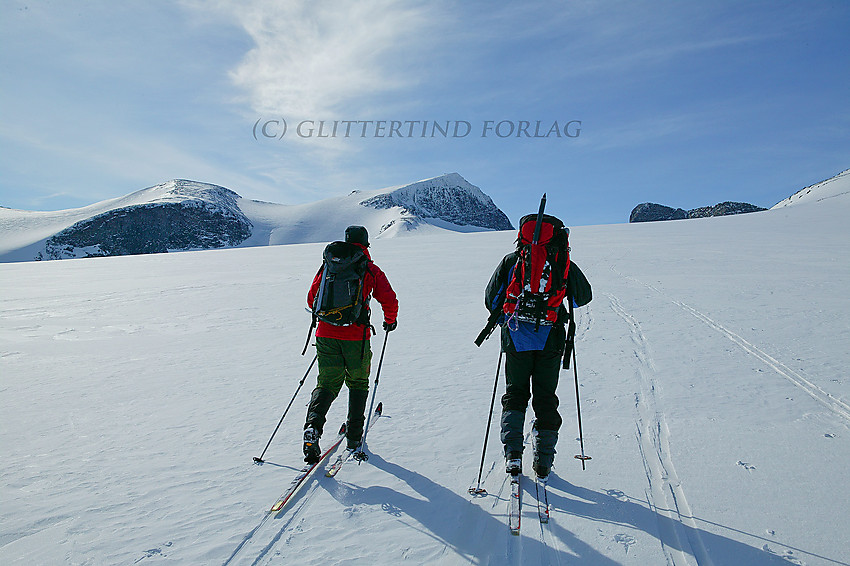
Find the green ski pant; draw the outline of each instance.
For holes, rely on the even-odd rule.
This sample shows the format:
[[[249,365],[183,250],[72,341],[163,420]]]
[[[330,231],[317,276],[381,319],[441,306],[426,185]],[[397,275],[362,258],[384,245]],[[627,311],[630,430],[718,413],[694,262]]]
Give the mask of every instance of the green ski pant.
[[[360,390],[369,391],[369,378],[372,354],[369,340],[363,341],[342,340],[333,338],[317,337],[316,342],[319,373],[316,387],[330,391],[336,398],[342,387],[343,383],[351,390]]]

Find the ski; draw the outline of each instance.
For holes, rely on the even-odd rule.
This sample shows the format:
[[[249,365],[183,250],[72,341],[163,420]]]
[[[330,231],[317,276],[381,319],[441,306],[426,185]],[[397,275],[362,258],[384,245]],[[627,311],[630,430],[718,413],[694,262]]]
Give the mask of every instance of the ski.
[[[363,453],[358,451],[358,449],[351,449],[347,448],[339,454],[334,462],[328,469],[325,475],[328,477],[334,477],[348,460],[353,456],[358,460],[358,454]],[[369,424],[369,429],[382,414],[382,403],[379,402],[374,412]]]
[[[338,455],[336,459],[326,472],[326,477],[334,477],[337,473],[342,467],[345,462],[350,459],[353,454],[355,453],[356,449],[347,448]]]
[[[546,491],[547,481],[538,477],[536,480],[536,488],[537,502],[538,516],[540,523],[549,523],[549,511],[547,489]]]
[[[322,453],[318,462],[306,465],[300,470],[287,489],[276,501],[269,511],[269,513],[275,513],[280,511],[292,497],[299,488],[317,467],[322,462],[334,451],[345,438],[345,431],[346,427],[343,422],[337,438],[330,448],[329,448]]]
[[[511,492],[509,502],[509,514],[508,521],[511,534],[517,536],[520,534],[521,512],[521,486],[520,482],[521,474],[511,474]]]

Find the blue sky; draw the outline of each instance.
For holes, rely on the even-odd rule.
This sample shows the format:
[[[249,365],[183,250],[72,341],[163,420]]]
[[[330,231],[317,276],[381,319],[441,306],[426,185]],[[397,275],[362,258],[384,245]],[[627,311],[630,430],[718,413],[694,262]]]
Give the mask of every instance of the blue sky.
[[[536,208],[540,193],[548,193],[548,210],[572,225],[625,222],[635,204],[650,201],[688,209],[732,199],[769,207],[796,190],[850,168],[850,2],[689,2],[601,1],[500,3],[468,1],[349,1],[10,2],[0,4],[0,205],[35,210],[71,208],[122,195],[177,177],[222,184],[248,198],[294,204],[456,172],[488,193],[513,221]],[[297,135],[302,123],[372,121],[352,127],[348,138]],[[468,135],[430,137],[431,124],[448,122]],[[531,137],[539,120],[539,136],[574,120],[566,136]]]

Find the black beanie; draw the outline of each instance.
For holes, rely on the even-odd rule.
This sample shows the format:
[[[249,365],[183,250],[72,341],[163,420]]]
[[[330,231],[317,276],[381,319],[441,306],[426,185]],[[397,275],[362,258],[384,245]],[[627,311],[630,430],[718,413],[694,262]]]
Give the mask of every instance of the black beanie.
[[[361,226],[349,226],[345,231],[345,242],[350,243],[357,243],[367,247],[369,246],[368,237],[368,233],[365,227]]]

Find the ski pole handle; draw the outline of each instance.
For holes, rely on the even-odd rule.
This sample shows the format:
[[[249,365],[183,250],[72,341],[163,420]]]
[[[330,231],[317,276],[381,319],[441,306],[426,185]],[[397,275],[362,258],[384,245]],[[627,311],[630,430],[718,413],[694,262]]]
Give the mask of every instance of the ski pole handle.
[[[485,340],[488,339],[498,324],[499,319],[503,313],[503,308],[506,297],[502,296],[495,309],[490,314],[486,324],[475,340],[474,342],[479,348]]]

